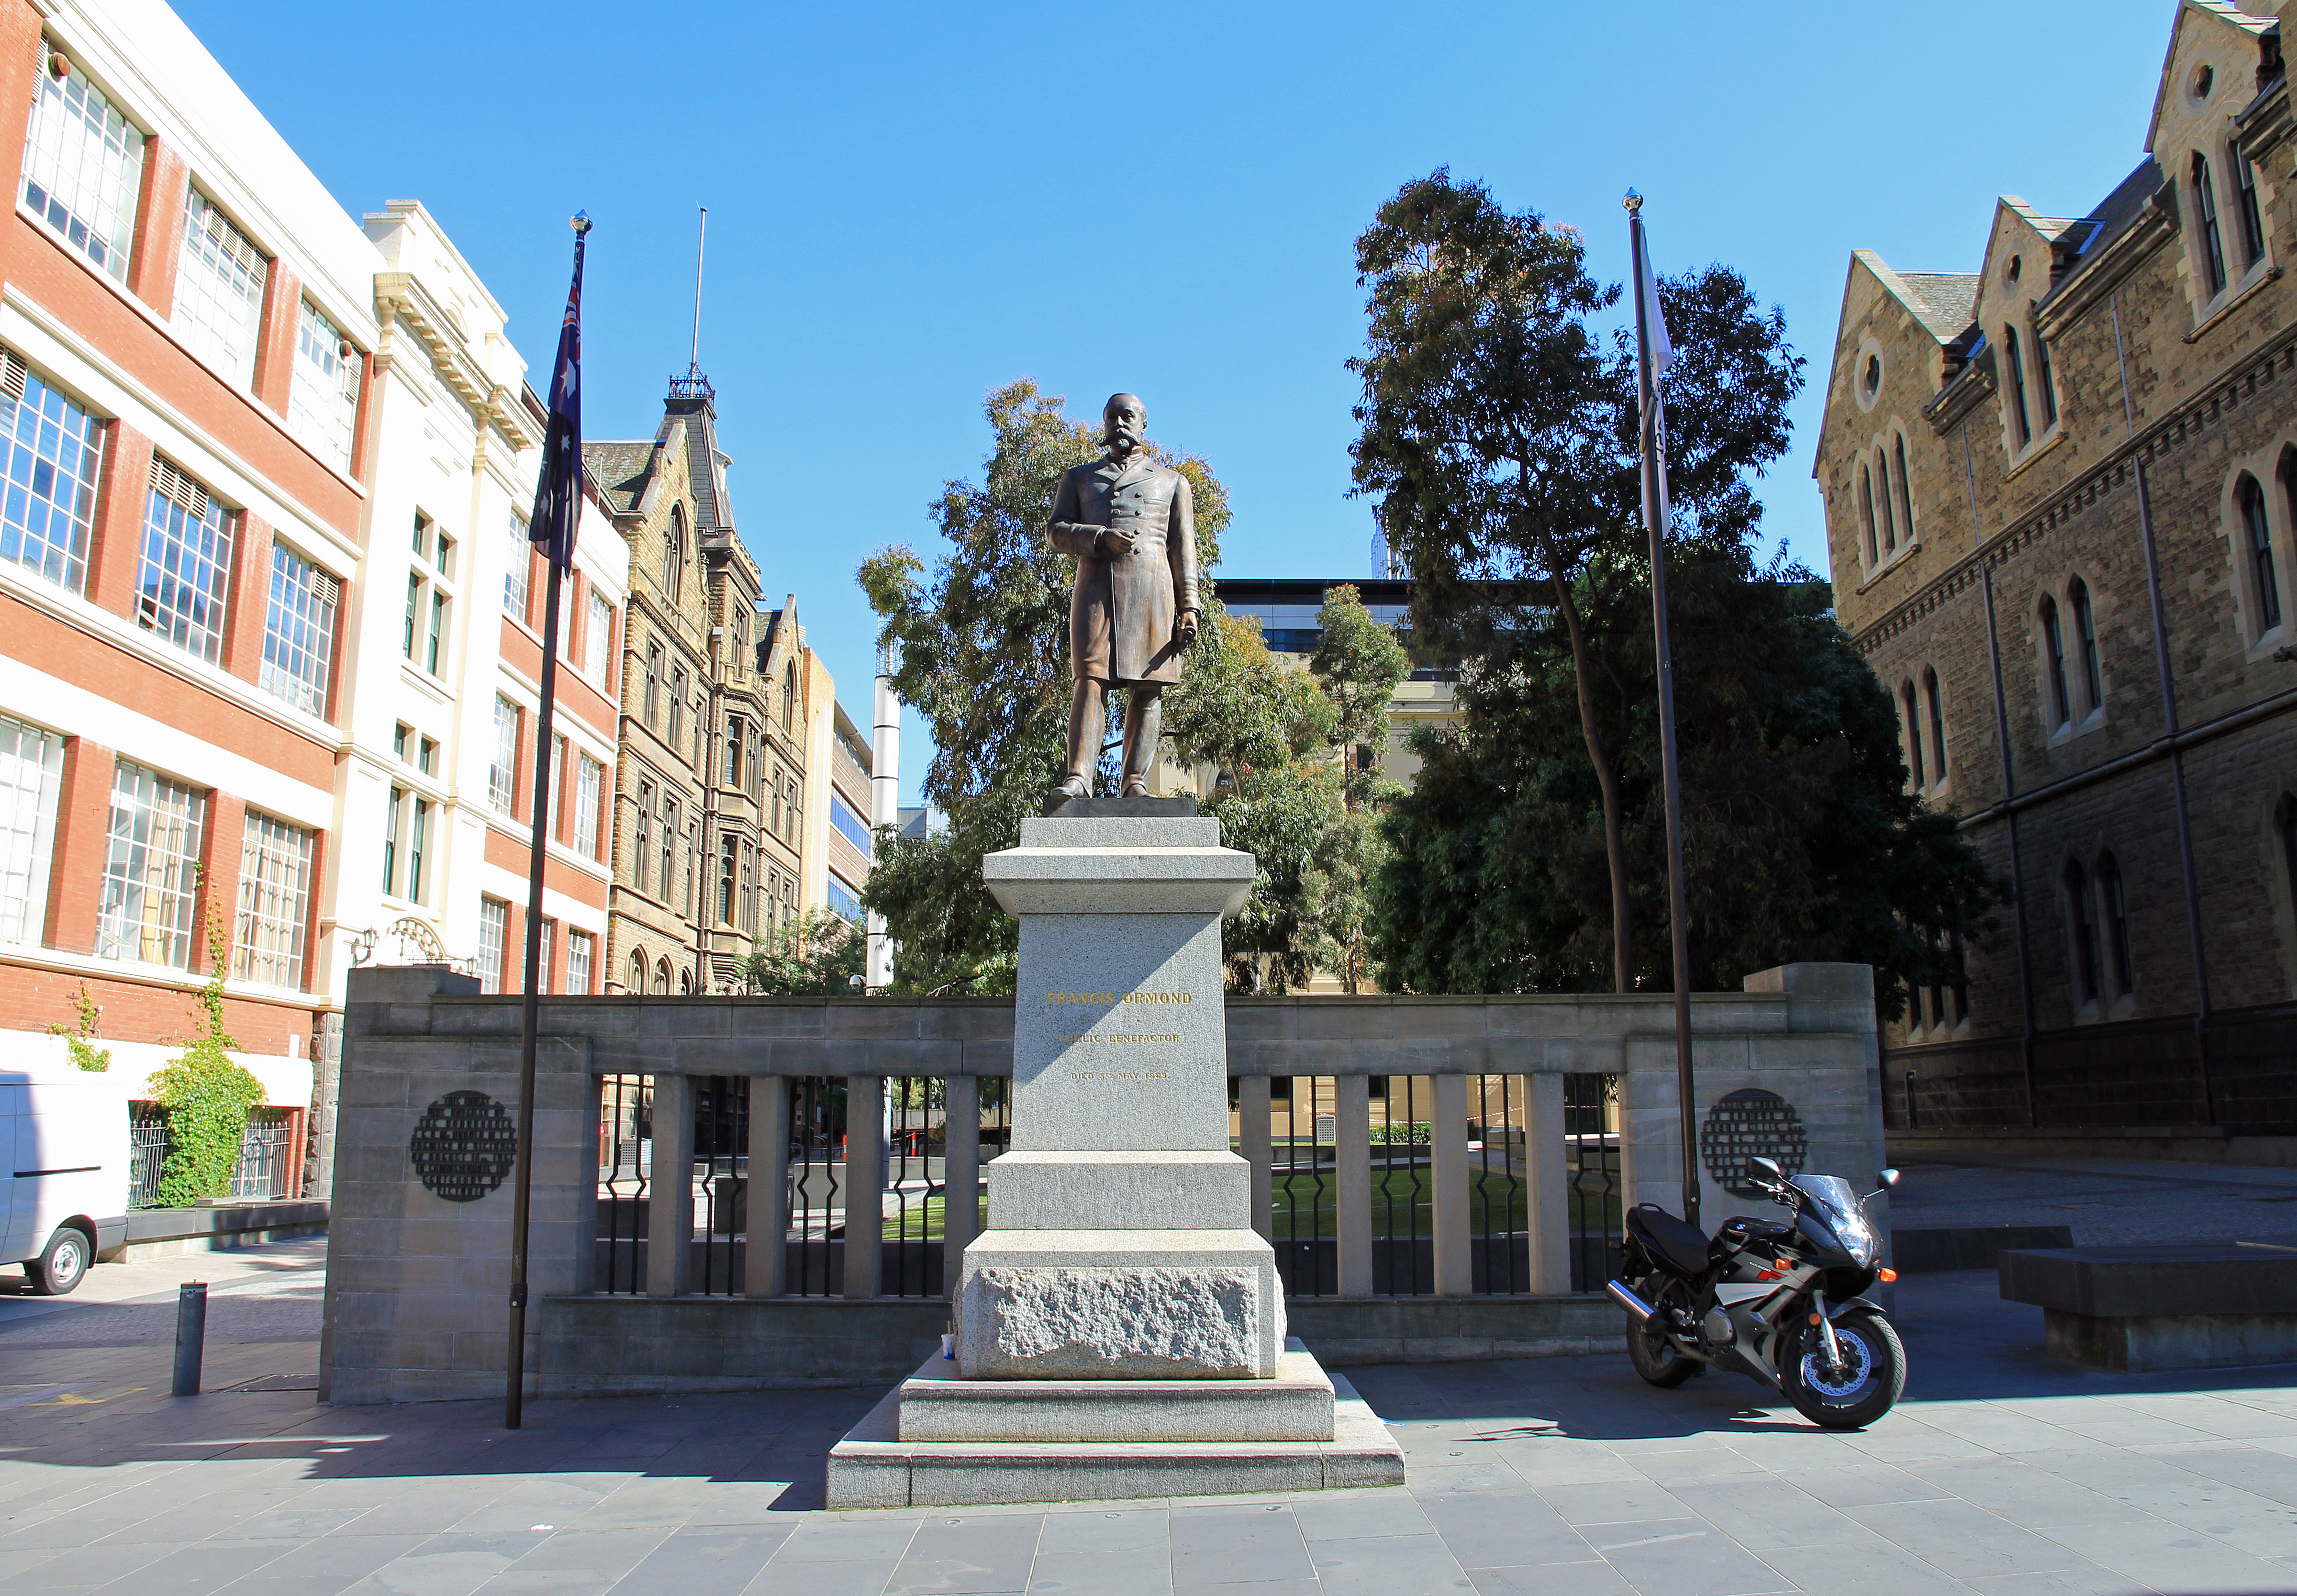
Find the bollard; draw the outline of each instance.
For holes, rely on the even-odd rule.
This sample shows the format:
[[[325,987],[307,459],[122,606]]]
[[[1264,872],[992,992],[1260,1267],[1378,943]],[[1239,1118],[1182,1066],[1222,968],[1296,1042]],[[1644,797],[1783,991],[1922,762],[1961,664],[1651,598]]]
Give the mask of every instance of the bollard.
[[[173,1394],[180,1396],[200,1394],[204,1337],[204,1325],[208,1287],[204,1282],[193,1281],[182,1284],[179,1292]]]

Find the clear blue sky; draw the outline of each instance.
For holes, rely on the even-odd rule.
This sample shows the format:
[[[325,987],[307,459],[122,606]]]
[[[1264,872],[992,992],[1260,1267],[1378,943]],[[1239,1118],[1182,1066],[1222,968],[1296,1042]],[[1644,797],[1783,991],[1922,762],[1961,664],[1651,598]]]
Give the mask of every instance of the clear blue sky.
[[[868,551],[893,541],[934,549],[926,507],[944,478],[976,473],[985,444],[982,395],[1022,374],[1088,414],[1115,388],[1142,393],[1158,439],[1206,455],[1233,496],[1227,575],[1366,575],[1371,512],[1347,495],[1354,383],[1342,364],[1363,341],[1352,243],[1385,196],[1440,164],[1489,183],[1503,202],[1585,227],[1598,273],[1624,276],[1623,189],[1641,188],[1661,271],[1720,259],[1741,268],[1813,362],[1795,448],[1765,484],[1767,536],[1822,572],[1827,562],[1809,453],[1850,250],[1866,246],[1906,270],[1974,270],[1997,193],[2019,193],[2047,214],[2082,215],[2136,162],[2174,12],[2171,0],[2079,7],[1645,4],[916,5],[399,4],[384,8],[177,0],[181,14],[350,211],[422,200],[507,309],[513,340],[537,368],[548,361],[569,260],[568,213],[583,205],[596,218],[586,294],[586,432],[594,438],[650,436],[670,374],[687,363],[696,205],[712,211],[701,364],[715,383],[739,523],[775,600],[791,591],[851,712],[867,728],[875,624],[852,575]],[[913,715],[904,731],[903,794],[913,794],[927,753]]]

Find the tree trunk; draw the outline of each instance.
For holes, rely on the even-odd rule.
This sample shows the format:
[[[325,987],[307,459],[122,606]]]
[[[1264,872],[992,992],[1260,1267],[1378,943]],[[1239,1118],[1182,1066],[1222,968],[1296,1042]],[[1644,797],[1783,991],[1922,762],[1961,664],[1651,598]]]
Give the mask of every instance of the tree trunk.
[[[1622,994],[1634,989],[1633,932],[1618,779],[1615,765],[1598,728],[1589,678],[1590,668],[1579,618],[1566,582],[1557,577],[1553,581],[1572,651],[1575,685],[1585,740],[1599,783],[1603,810],[1606,851],[1612,899],[1614,991]]]

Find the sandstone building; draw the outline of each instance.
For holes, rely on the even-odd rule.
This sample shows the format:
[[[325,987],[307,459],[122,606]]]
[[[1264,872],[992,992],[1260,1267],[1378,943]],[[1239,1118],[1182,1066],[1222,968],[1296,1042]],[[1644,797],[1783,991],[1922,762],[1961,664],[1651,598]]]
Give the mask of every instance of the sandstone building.
[[[652,440],[585,443],[585,463],[627,545],[630,616],[624,640],[605,991],[663,994],[733,990],[757,941],[811,906],[806,898],[811,724],[835,690],[805,639],[794,595],[778,611],[761,608],[761,572],[737,534],[725,475],[731,462],[716,444],[714,391],[697,370],[672,381],[661,424]]]
[[[2297,144],[2276,0],[2187,0],[2177,9],[2169,51],[2136,170],[2083,217],[2046,217],[2015,196],[1996,202],[1976,274],[1899,272],[1868,251],[1852,255],[1817,454],[1839,616],[1898,703],[1908,778],[1929,803],[1950,807],[2017,897],[1995,942],[1964,950],[1967,994],[1948,984],[1914,994],[1913,1012],[1885,1036],[1886,1098],[1895,1131],[1966,1140],[2078,1133],[2133,1148],[2182,1133],[2195,1148],[2297,1130]]]

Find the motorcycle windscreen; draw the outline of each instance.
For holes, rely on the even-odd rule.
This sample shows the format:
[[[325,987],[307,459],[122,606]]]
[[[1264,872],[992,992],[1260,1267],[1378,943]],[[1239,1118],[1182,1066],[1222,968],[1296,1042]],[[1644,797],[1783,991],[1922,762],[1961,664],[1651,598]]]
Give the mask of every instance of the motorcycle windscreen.
[[[1805,1195],[1809,1208],[1818,1214],[1840,1244],[1846,1255],[1861,1269],[1871,1265],[1880,1254],[1879,1241],[1867,1221],[1857,1193],[1846,1180],[1835,1176],[1804,1174],[1791,1177],[1791,1183]]]

